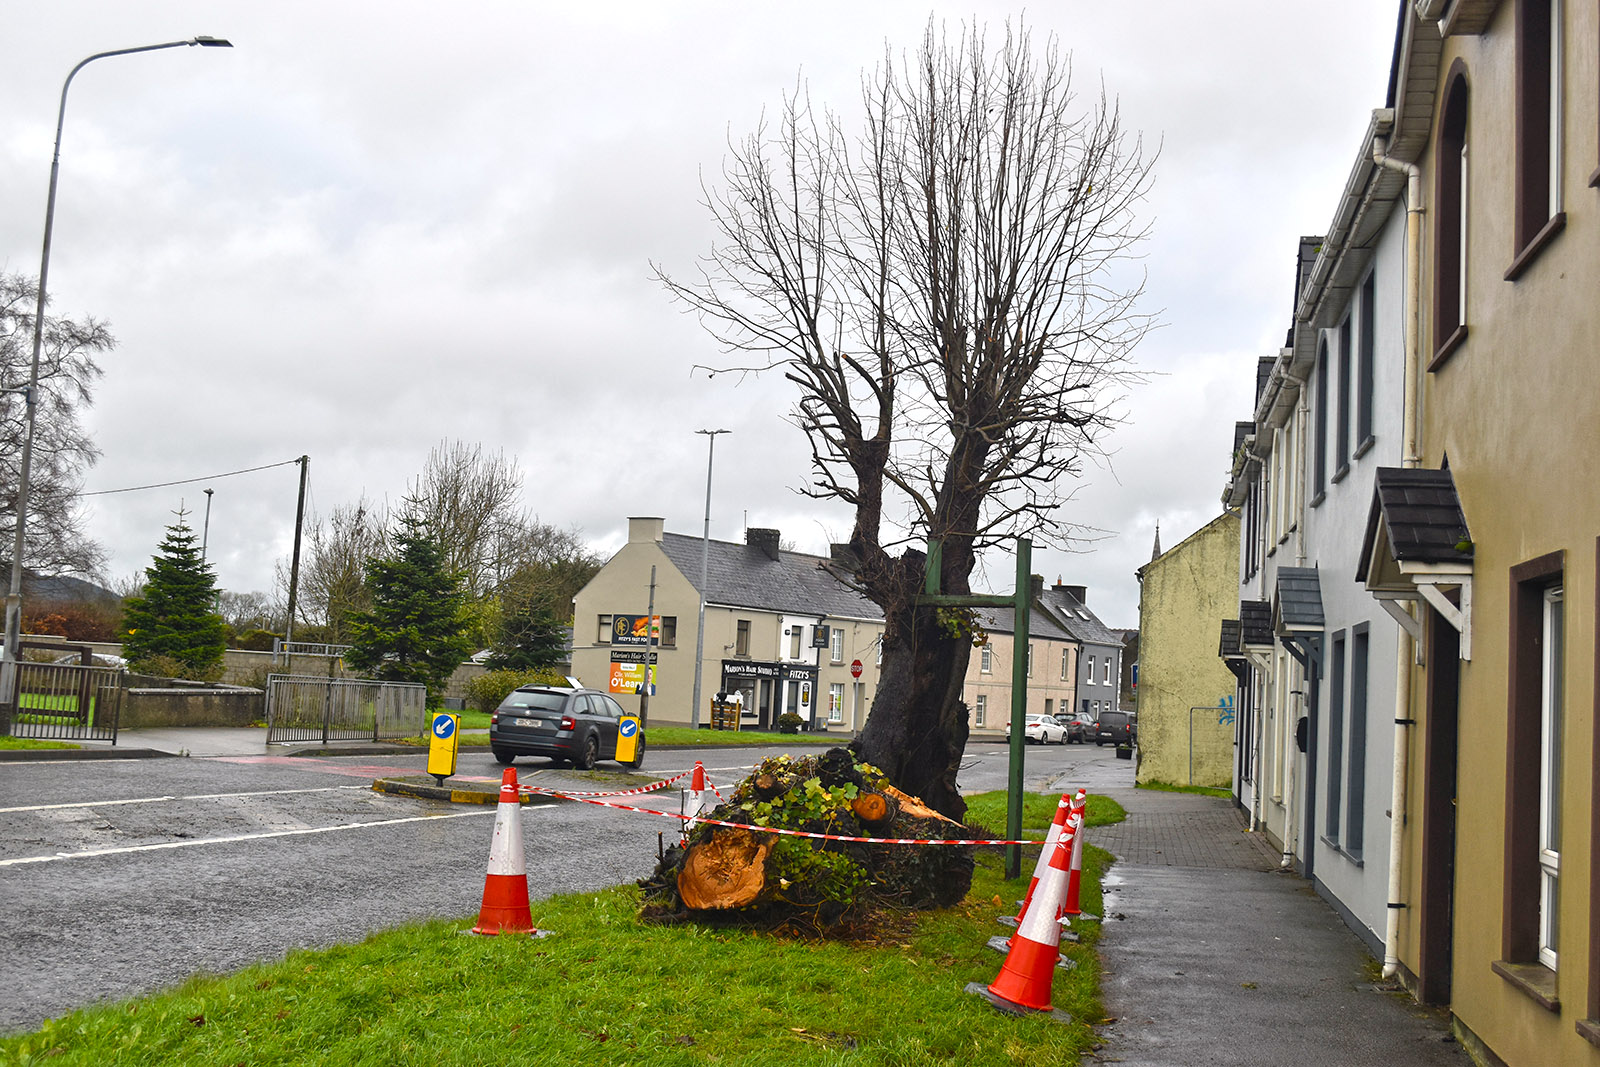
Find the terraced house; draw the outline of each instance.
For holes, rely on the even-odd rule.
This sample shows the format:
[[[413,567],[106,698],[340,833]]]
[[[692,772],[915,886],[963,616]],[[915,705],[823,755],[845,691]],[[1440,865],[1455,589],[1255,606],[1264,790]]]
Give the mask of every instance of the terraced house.
[[[1596,386],[1600,279],[1600,8],[1588,0],[1424,0],[1401,4],[1391,81],[1329,231],[1301,279],[1290,346],[1327,346],[1272,380],[1304,397],[1308,446],[1293,456],[1259,444],[1264,434],[1282,441],[1282,400],[1258,407],[1226,498],[1262,530],[1241,552],[1241,619],[1222,649],[1264,711],[1248,741],[1256,764],[1241,759],[1236,794],[1256,810],[1282,781],[1302,824],[1264,823],[1372,944],[1375,867],[1384,874],[1384,963],[1420,1000],[1449,1006],[1466,1048],[1483,1064],[1600,1064],[1600,881],[1593,860],[1600,837],[1600,632],[1600,492],[1600,386]],[[1305,598],[1286,599],[1282,567],[1267,581],[1260,561],[1292,527],[1317,580],[1321,626],[1311,624]],[[1287,712],[1275,648],[1303,644],[1306,703]],[[1287,718],[1303,719],[1306,752],[1267,772]],[[1273,478],[1305,479],[1300,499]],[[1362,454],[1365,405],[1373,442]]]

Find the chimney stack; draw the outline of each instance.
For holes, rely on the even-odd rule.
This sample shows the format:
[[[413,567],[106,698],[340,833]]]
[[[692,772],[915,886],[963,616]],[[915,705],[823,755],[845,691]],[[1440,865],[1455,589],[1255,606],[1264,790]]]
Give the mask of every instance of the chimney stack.
[[[772,528],[747,528],[746,533],[746,539],[747,545],[760,548],[769,559],[775,561],[779,559],[780,531]]]
[[[1062,591],[1082,605],[1086,606],[1086,585],[1063,585],[1058,578],[1055,587],[1056,590]]]

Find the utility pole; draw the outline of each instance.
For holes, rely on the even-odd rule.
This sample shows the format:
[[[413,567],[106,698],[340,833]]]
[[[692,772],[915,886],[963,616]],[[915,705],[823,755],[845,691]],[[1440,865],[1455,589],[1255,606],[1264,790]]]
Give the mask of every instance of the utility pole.
[[[708,460],[705,511],[702,546],[702,566],[699,587],[699,607],[692,697],[691,728],[698,729],[700,725],[700,712],[702,700],[702,680],[708,571],[709,528],[715,436],[732,432],[725,429],[709,430],[702,429],[694,432],[708,436]]]
[[[644,660],[643,683],[640,692],[640,726],[644,729],[648,724],[648,711],[652,673],[651,667],[654,656],[654,596],[656,585],[656,565],[651,566],[646,621],[646,639]]]
[[[301,550],[305,498],[309,469],[309,455],[302,455],[296,462],[301,466],[288,598],[285,643],[286,673],[292,673],[292,652],[290,648],[297,602],[297,591]]]
[[[203,530],[202,545],[202,563],[206,563],[209,529],[209,519],[211,508],[213,494],[214,490],[208,488],[204,490],[207,500]]]

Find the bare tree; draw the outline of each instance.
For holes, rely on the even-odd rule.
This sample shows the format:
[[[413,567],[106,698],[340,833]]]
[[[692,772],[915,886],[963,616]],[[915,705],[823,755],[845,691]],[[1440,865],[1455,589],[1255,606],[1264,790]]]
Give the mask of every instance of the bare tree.
[[[1037,55],[1020,27],[992,50],[976,28],[951,41],[931,21],[918,52],[897,62],[892,52],[863,82],[862,132],[850,139],[836,114],[814,112],[802,91],[788,99],[775,130],[766,125],[732,145],[720,188],[705,191],[719,238],[691,283],[656,274],[728,348],[754,358],[713,372],[779,370],[800,389],[794,416],[813,446],[810,495],[850,502],[856,518],[837,573],[884,608],[887,629],[879,690],[859,743],[863,757],[948,816],[964,813],[955,777],[969,730],[960,696],[971,648],[968,614],[917,606],[928,539],[942,541],[941,589],[965,594],[979,552],[1027,533],[1049,545],[1071,535],[1058,513],[1067,496],[1063,486],[1113,421],[1109,407],[1131,375],[1130,352],[1151,324],[1136,308],[1144,280],[1134,261],[1146,232],[1135,212],[1149,184],[1151,162],[1102,92],[1084,108],[1072,91],[1069,62],[1051,39]]]
[[[486,453],[481,445],[445,440],[430,451],[426,464],[416,480],[410,484],[402,506],[403,513],[420,521],[444,551],[447,569],[465,575],[468,592],[475,598],[483,597],[516,568],[506,557],[515,553],[522,534],[530,520],[518,504],[524,479],[516,459],[501,452]]]
[[[367,560],[384,555],[387,543],[387,516],[363,498],[354,505],[335,507],[326,518],[318,517],[311,520],[302,567],[296,614],[312,624],[325,626],[328,642],[343,643],[349,638],[348,620],[351,613],[370,610],[371,602],[365,585]],[[287,578],[280,563],[280,583],[287,589]]]
[[[100,455],[80,418],[80,411],[92,402],[92,387],[102,374],[96,359],[116,344],[105,324],[88,317],[78,320],[47,316],[43,329],[23,563],[28,569],[45,574],[96,575],[105,561],[104,549],[85,534],[79,501],[83,473]],[[7,557],[14,535],[26,408],[22,392],[30,379],[33,322],[38,292],[36,279],[17,274],[0,273],[0,384],[13,391],[0,396],[0,520]]]

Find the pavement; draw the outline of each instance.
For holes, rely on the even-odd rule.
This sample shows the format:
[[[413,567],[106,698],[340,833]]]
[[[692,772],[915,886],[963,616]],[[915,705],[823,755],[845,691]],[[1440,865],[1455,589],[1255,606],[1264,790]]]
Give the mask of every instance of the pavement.
[[[1114,1021],[1101,1028],[1100,1062],[1147,1067],[1469,1067],[1472,1061],[1450,1034],[1448,1014],[1417,1004],[1398,986],[1379,981],[1377,966],[1363,944],[1303,878],[1278,869],[1279,854],[1260,834],[1246,832],[1246,820],[1227,799],[1139,790],[1108,791],[1129,813],[1124,823],[1090,829],[1088,839],[1119,857],[1103,883],[1105,920],[1101,948],[1104,1010]]]

